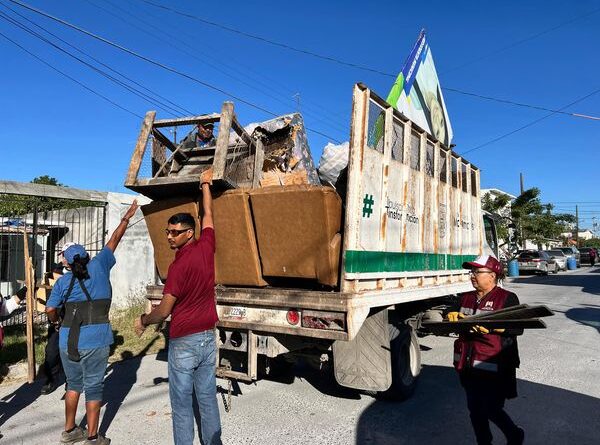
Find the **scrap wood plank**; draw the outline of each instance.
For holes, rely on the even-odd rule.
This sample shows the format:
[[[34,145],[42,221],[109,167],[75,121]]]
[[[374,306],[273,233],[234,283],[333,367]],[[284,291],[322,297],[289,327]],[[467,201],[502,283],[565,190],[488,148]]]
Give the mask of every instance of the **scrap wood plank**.
[[[25,285],[27,286],[26,303],[26,340],[28,367],[28,382],[32,384],[35,379],[35,358],[34,343],[33,320],[34,303],[35,273],[32,261],[29,255],[29,245],[27,233],[25,229],[23,232],[24,240],[24,257]]]
[[[538,306],[533,306],[520,308],[516,305],[514,310],[501,311],[488,311],[481,316],[477,317],[479,314],[475,317],[478,319],[501,319],[505,320],[524,319],[546,317],[554,315],[554,312],[550,310],[547,306],[540,305]],[[467,317],[468,320],[473,317]]]
[[[271,170],[266,172],[262,172],[262,177],[260,181],[260,186],[265,187],[279,185],[296,185],[309,184],[307,170],[300,170],[292,172],[282,172],[275,170]]]
[[[546,328],[546,324],[542,320],[535,318],[530,319],[508,320],[489,320],[485,319],[473,320],[457,322],[444,321],[440,322],[423,322],[421,327],[425,328],[435,335],[443,335],[451,333],[461,333],[469,331],[472,327],[476,325],[484,327],[488,329],[541,329]]]
[[[495,314],[503,314],[514,311],[522,309],[529,308],[529,305],[525,304],[519,304],[521,305],[512,306],[501,309],[499,309],[495,311],[482,311],[476,314],[469,316],[465,317],[466,319],[475,318],[484,318],[488,316],[493,312]]]
[[[151,132],[156,113],[155,111],[150,111],[146,113],[142,126],[131,160],[125,183],[126,186],[135,185],[140,168],[146,148],[147,143]]]

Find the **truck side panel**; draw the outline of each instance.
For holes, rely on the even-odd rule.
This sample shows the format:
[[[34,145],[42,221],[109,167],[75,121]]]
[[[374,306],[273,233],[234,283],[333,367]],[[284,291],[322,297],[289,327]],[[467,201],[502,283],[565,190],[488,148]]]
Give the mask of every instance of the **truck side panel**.
[[[482,228],[478,186],[478,170],[437,141],[362,85],[356,85],[354,96],[344,240],[343,273],[341,287],[343,292],[365,292],[395,289],[402,293],[430,286],[448,286],[448,293],[453,293],[457,284],[469,284],[468,275],[461,267],[462,263],[482,253]],[[445,164],[447,173],[441,174]]]

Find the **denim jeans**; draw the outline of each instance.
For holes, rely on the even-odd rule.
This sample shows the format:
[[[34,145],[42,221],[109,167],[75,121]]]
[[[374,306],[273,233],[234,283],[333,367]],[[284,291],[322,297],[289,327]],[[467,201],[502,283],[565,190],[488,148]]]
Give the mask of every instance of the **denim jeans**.
[[[200,436],[204,445],[221,445],[221,431],[220,416],[217,402],[216,385],[216,344],[214,331],[210,330],[178,338],[170,339],[168,356],[169,390],[172,413],[174,445],[192,445],[194,437],[194,418],[192,396],[194,391],[200,412]]]
[[[108,361],[110,346],[91,349],[80,349],[79,353],[82,359],[78,362],[70,360],[66,349],[60,349],[60,355],[67,382],[67,390],[71,390],[79,393],[85,392],[86,401],[101,401],[103,397],[104,378]]]

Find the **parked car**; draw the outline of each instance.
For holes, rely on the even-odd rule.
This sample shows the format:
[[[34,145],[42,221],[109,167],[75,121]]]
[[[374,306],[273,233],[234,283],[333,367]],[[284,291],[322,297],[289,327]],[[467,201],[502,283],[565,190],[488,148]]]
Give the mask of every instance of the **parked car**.
[[[574,246],[571,246],[567,247],[560,247],[554,248],[562,251],[567,255],[567,259],[569,257],[574,257],[576,261],[576,266],[579,267],[581,266],[580,254],[579,250],[575,247]]]
[[[549,256],[544,250],[530,250],[522,252],[518,255],[517,259],[520,271],[530,271],[542,275],[546,275],[551,271],[556,274],[558,271],[559,267],[556,261]]]
[[[582,264],[592,264],[590,252],[594,250],[596,254],[595,257],[595,261],[596,263],[598,259],[597,256],[597,252],[594,248],[588,247],[582,247],[579,249],[580,255],[580,259]]]
[[[551,258],[555,260],[558,266],[559,270],[563,270],[563,271],[567,270],[567,255],[561,250],[557,249],[555,250],[546,250],[545,253],[547,253]]]

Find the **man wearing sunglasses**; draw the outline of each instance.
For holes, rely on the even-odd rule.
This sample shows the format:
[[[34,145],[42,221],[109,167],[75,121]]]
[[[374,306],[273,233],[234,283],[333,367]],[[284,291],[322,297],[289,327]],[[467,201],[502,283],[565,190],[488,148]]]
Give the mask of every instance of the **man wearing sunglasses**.
[[[454,366],[458,372],[461,384],[465,390],[471,421],[478,445],[488,445],[492,443],[492,435],[489,424],[490,420],[496,424],[506,437],[508,445],[522,444],[524,439],[524,431],[516,425],[504,410],[505,400],[517,397],[516,376],[516,368],[520,365],[516,336],[522,334],[523,329],[499,329],[489,330],[481,326],[475,326],[469,333],[460,334],[454,345]],[[519,301],[516,295],[498,286],[498,280],[503,277],[503,266],[495,257],[485,255],[477,257],[474,261],[463,263],[462,268],[470,270],[471,280],[474,290],[461,295],[459,307],[447,314],[448,320],[456,321],[467,316],[517,305]]]
[[[218,320],[216,309],[214,260],[215,242],[210,185],[212,184],[212,168],[201,174],[202,208],[201,234],[198,240],[195,236],[196,224],[194,216],[188,213],[175,214],[169,219],[166,234],[170,247],[178,252],[169,268],[161,303],[148,314],[142,314],[135,322],[136,333],[141,336],[148,325],[160,323],[171,314],[169,338],[168,367],[174,445],[192,445],[194,437],[194,420],[192,395],[195,391],[201,417],[200,434],[205,445],[221,445],[221,427],[216,395],[216,351],[215,326]]]

